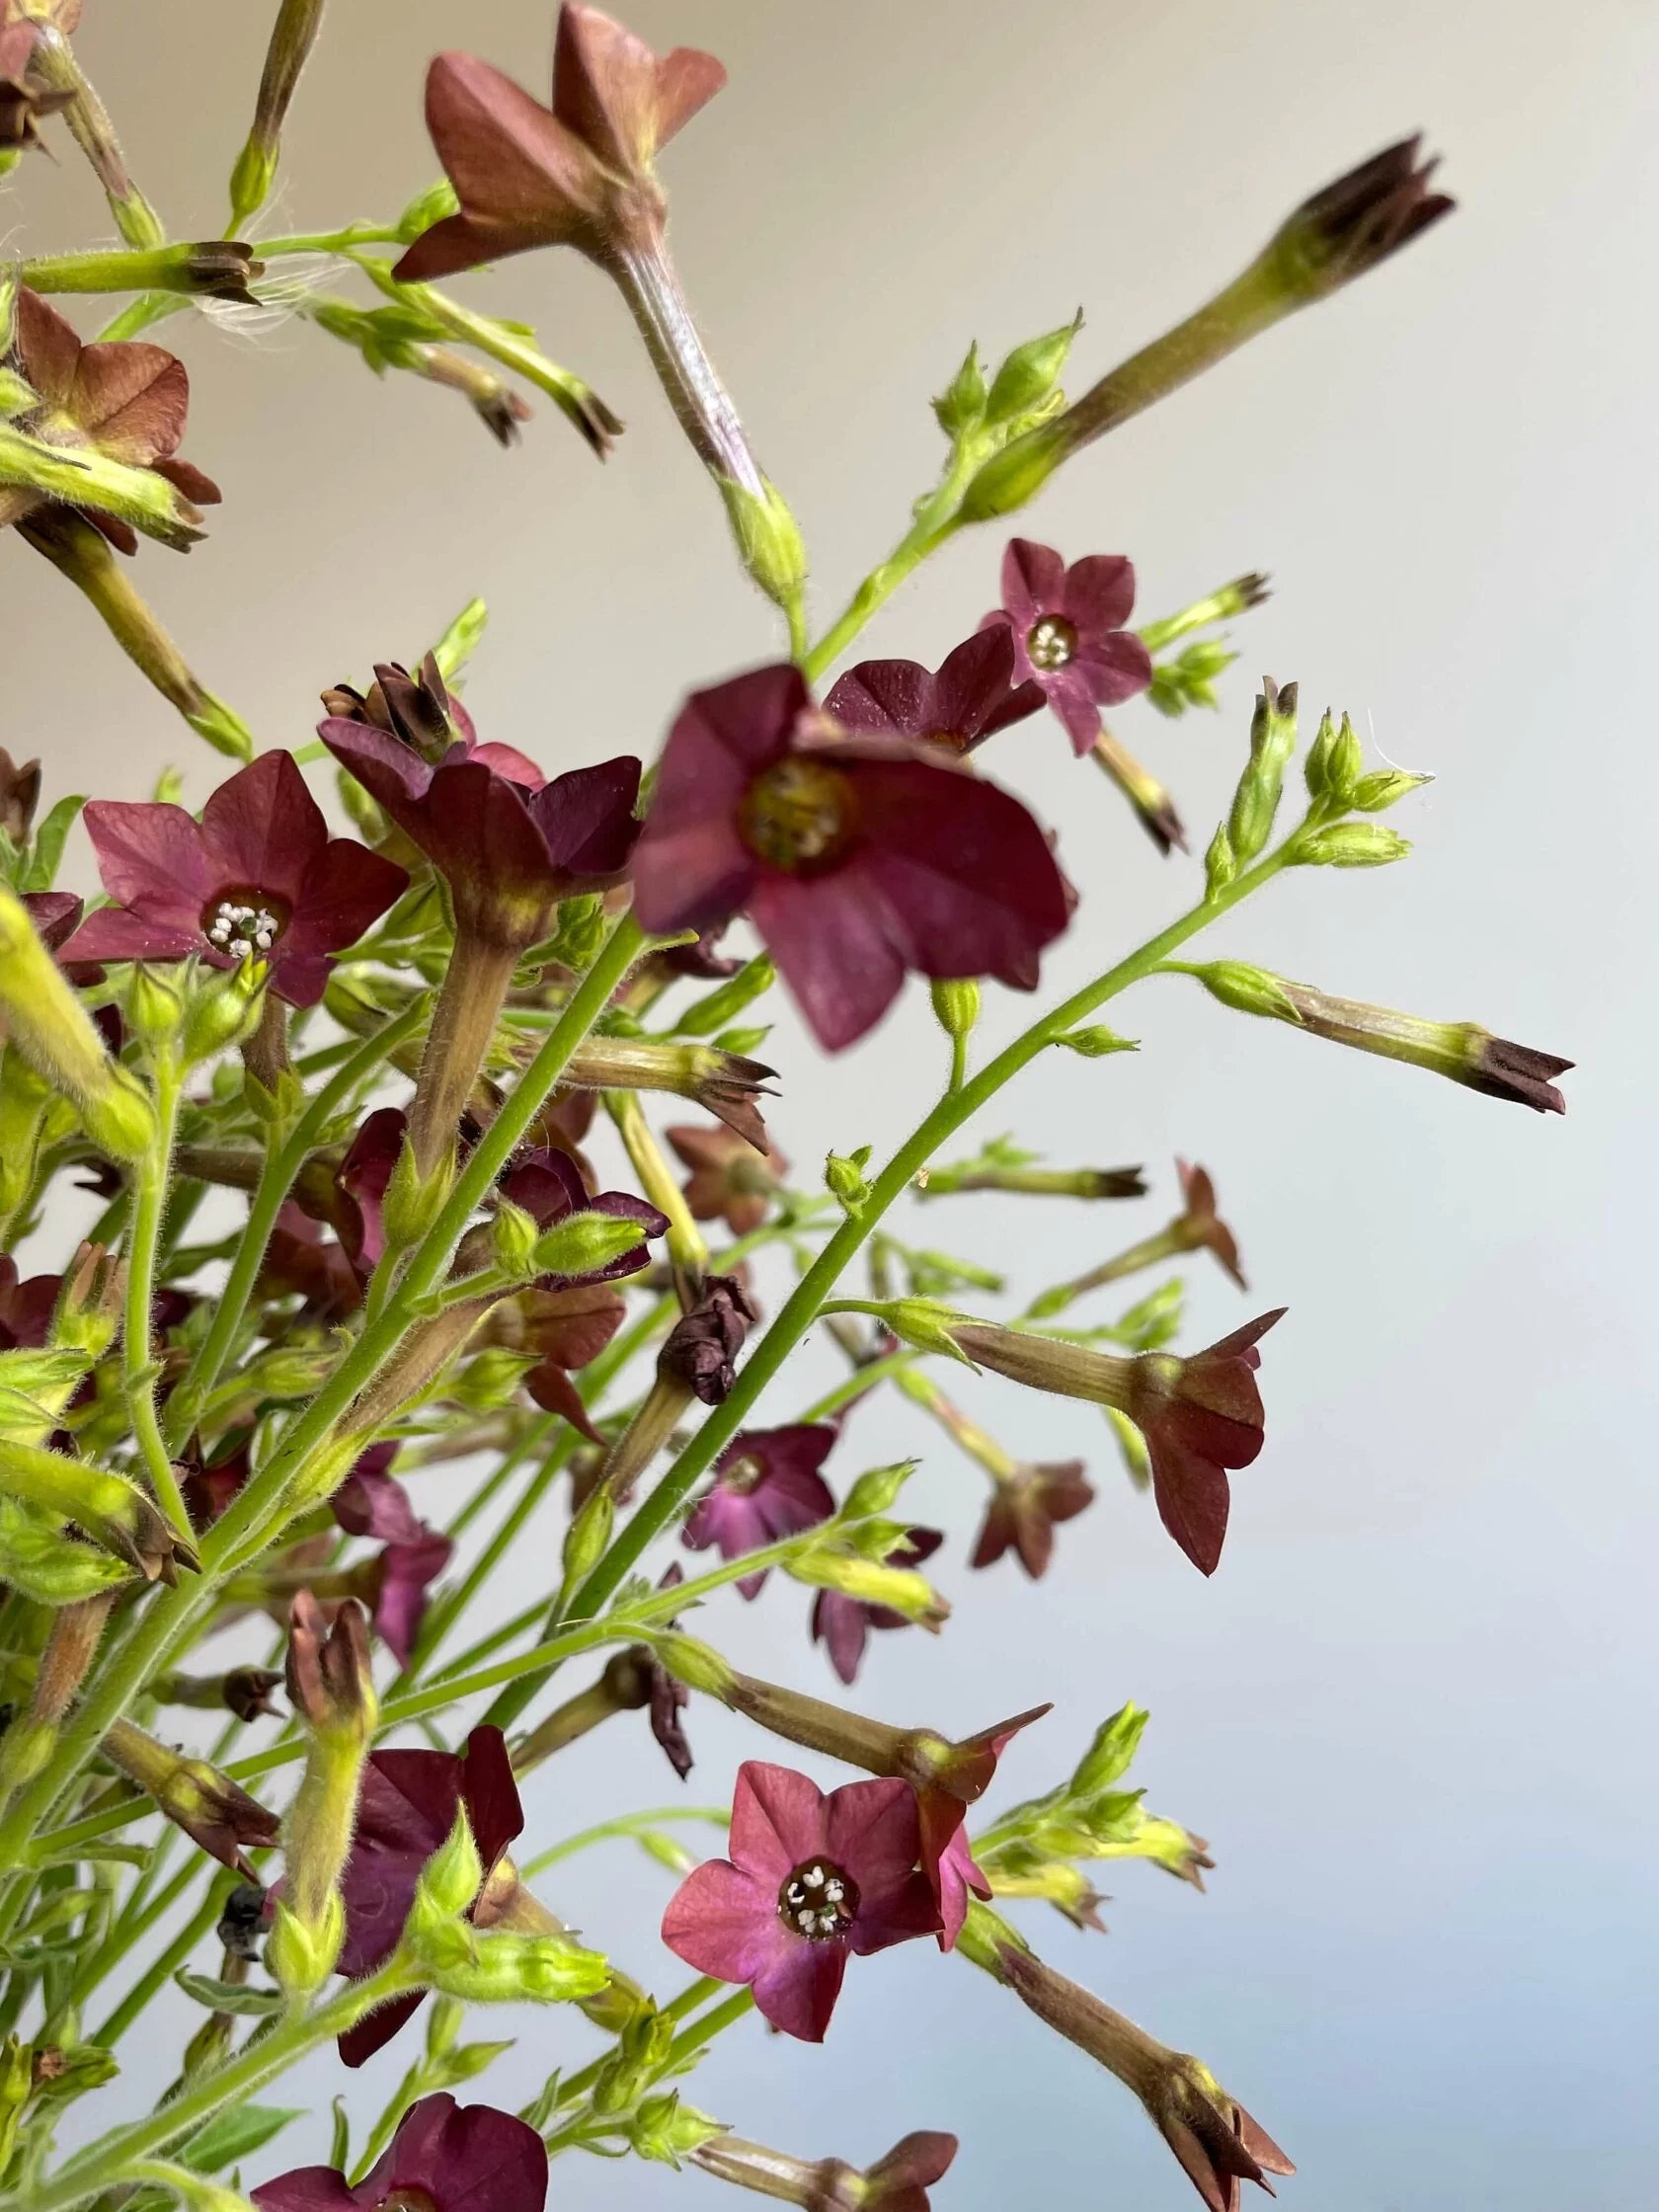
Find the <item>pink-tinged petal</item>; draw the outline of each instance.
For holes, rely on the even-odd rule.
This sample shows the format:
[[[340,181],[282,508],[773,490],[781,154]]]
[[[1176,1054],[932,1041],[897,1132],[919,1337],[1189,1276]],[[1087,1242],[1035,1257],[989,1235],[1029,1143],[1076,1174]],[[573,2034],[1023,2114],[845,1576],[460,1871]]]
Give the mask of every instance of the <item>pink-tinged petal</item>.
[[[300,954],[334,954],[352,947],[400,897],[409,883],[405,870],[382,855],[350,838],[329,839],[306,870],[298,891],[293,917],[277,948]]]
[[[1121,630],[1082,645],[1066,672],[1078,674],[1086,681],[1093,700],[1102,705],[1116,705],[1145,691],[1152,680],[1152,655],[1139,638]]]
[[[438,54],[430,66],[426,90],[426,118],[431,135],[468,218],[528,244],[567,241],[581,229],[581,214],[594,204],[592,158],[561,120],[511,79],[478,56],[452,51]],[[497,251],[519,250],[517,245],[504,243]]]
[[[1030,627],[1041,614],[1061,609],[1066,584],[1066,565],[1058,550],[1021,538],[1014,538],[1006,546],[1001,567],[1002,599],[1005,610],[1021,632]]]
[[[318,2166],[291,2171],[252,2189],[251,2200],[260,2212],[357,2212],[357,2199],[344,2175],[335,2168]]]
[[[248,887],[277,894],[297,908],[308,872],[324,853],[328,841],[326,822],[290,752],[277,750],[264,753],[212,792],[203,810],[200,829],[202,851],[219,876],[219,887]]]
[[[402,1666],[408,1667],[427,1608],[430,1585],[446,1566],[454,1548],[450,1540],[441,1534],[423,1527],[413,1541],[387,1543],[380,1558],[381,1590],[373,1611],[374,1627]]]
[[[669,1902],[662,1925],[662,1939],[672,1952],[700,1972],[733,1982],[749,1982],[775,1960],[784,1943],[805,1941],[789,1936],[778,1917],[776,1886],[767,1887],[725,1859],[713,1859],[695,1868]]]
[[[395,2037],[423,2006],[427,1992],[417,1991],[393,1999],[369,2014],[337,2039],[337,2049],[343,2063],[350,2069],[356,2070]]]
[[[386,1471],[367,1468],[359,1462],[334,1492],[329,1504],[337,1524],[349,1534],[391,1544],[415,1544],[430,1533],[415,1513],[404,1485]]]
[[[930,1879],[921,1871],[912,1871],[900,1878],[863,1889],[857,1918],[846,1938],[849,1948],[858,1955],[872,1955],[902,1942],[939,1934],[941,1927],[941,1910]]]
[[[542,831],[552,861],[576,879],[617,879],[625,870],[641,830],[634,813],[638,798],[642,763],[632,755],[619,757],[563,774],[531,796],[527,810]]]
[[[857,733],[891,733],[918,739],[926,736],[935,725],[933,676],[915,662],[895,659],[862,662],[843,673],[825,699],[825,708],[844,729]],[[1011,647],[1004,645],[1003,650],[1011,662]]]
[[[139,343],[91,344],[81,351],[68,410],[103,453],[130,465],[143,466],[174,452],[184,434],[189,404],[188,375],[181,361],[157,346]]]
[[[1033,956],[1062,932],[1069,919],[1066,889],[1041,828],[1018,800],[980,778],[925,762],[862,762],[855,771],[863,845],[841,877],[887,913],[889,930],[910,966],[931,977],[995,976],[1019,988],[1029,975]]]
[[[734,1797],[729,1846],[733,1862],[761,1883],[771,1885],[774,1908],[776,1891],[788,1873],[812,1855],[827,1850],[827,1799],[808,1777],[778,1765],[749,1760],[740,1768]]]
[[[84,902],[78,895],[65,891],[22,894],[21,902],[38,935],[48,950],[56,951],[71,937],[84,912]]]
[[[541,790],[547,781],[543,771],[517,749],[504,743],[491,742],[469,746],[468,756],[481,762],[506,779],[531,791]],[[458,701],[450,700],[451,710],[459,727],[463,712]]]
[[[1012,630],[1006,623],[983,627],[951,652],[941,665],[935,679],[936,727],[955,736],[965,750],[1041,710],[1045,700],[1041,686],[1030,679],[1014,684],[1018,655]]]
[[[788,1935],[779,1925],[788,1946],[751,1984],[756,2008],[773,2026],[803,2041],[820,2042],[824,2039],[844,1976],[847,1951],[839,1940],[812,1941]]]
[[[364,2206],[377,2206],[402,2192],[418,2193],[446,2212],[543,2212],[547,2192],[548,2155],[542,2138],[525,2121],[488,2106],[459,2107],[448,2094],[424,2097],[407,2112],[388,2151],[358,2189]]]
[[[1155,1502],[1164,1528],[1189,1559],[1206,1577],[1214,1573],[1222,1553],[1228,1518],[1231,1490],[1224,1468],[1152,1435],[1148,1435]]]
[[[1044,672],[1041,679],[1051,707],[1066,729],[1077,757],[1085,757],[1092,749],[1101,732],[1101,716],[1087,677],[1074,661],[1063,670]]]
[[[67,966],[88,962],[181,959],[207,949],[200,928],[151,920],[120,907],[96,910],[60,949],[60,960]]]
[[[471,1730],[459,1764],[461,1793],[481,1858],[488,1871],[523,1831],[524,1817],[505,1739],[499,1727],[481,1725]]]
[[[104,889],[123,907],[141,903],[149,918],[198,930],[202,904],[215,887],[213,872],[202,847],[201,834],[192,817],[181,808],[164,804],[94,801],[85,808],[82,819],[92,840]]]
[[[810,1640],[824,1643],[836,1676],[849,1687],[856,1679],[870,1633],[869,1607],[839,1592],[823,1589],[817,1594],[811,1614]]]
[[[965,1831],[958,1829],[938,1856],[935,1867],[937,1901],[941,1925],[938,1937],[940,1950],[948,1951],[954,1947],[966,1919],[970,1891],[986,1900],[992,1895],[991,1886],[974,1860]]]
[[[380,1108],[367,1116],[352,1142],[333,1180],[347,1203],[341,1227],[354,1267],[366,1276],[377,1266],[385,1247],[383,1201],[402,1148],[408,1116],[399,1108]]]
[[[830,1793],[825,1806],[823,1850],[855,1880],[861,1893],[897,1886],[915,1865],[920,1846],[915,1794],[908,1782],[892,1778],[872,1778],[843,1785]]]
[[[1066,573],[1059,609],[1091,641],[1103,632],[1123,630],[1133,610],[1136,592],[1135,567],[1126,557],[1114,555],[1092,555],[1075,562]]]
[[[871,1029],[891,1005],[904,984],[905,959],[889,936],[885,911],[871,911],[867,886],[853,880],[853,870],[808,879],[771,874],[762,878],[749,902],[749,913],[821,1045],[830,1052],[845,1048]]]

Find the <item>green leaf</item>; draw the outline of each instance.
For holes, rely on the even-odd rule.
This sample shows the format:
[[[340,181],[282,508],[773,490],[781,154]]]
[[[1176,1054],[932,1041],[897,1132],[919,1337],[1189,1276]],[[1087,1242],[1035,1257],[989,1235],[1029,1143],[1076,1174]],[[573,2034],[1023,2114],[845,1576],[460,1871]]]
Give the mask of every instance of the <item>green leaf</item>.
[[[19,888],[25,893],[38,893],[52,888],[68,833],[86,803],[85,795],[68,795],[55,802],[34,830],[29,860],[22,873]]]
[[[180,1990],[209,2010],[237,2016],[262,2016],[279,2011],[285,2002],[277,1990],[231,1983],[182,1968],[175,1977]]]
[[[255,2104],[239,2104],[220,2111],[188,2141],[180,2155],[183,2164],[196,2172],[214,2173],[258,2152],[294,2119],[303,2116],[303,2109],[266,2107]]]

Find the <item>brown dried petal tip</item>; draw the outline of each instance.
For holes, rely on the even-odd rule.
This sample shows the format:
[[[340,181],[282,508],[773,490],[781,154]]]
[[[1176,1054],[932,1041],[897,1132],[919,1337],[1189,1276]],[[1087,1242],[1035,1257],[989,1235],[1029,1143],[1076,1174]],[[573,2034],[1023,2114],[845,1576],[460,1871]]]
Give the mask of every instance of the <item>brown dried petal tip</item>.
[[[1573,1068],[1574,1062],[1489,1035],[1482,1039],[1472,1061],[1468,1085],[1490,1096],[1528,1105],[1538,1112],[1566,1113],[1565,1100],[1551,1079]]]
[[[1274,243],[1295,285],[1312,297],[1324,296],[1379,265],[1454,208],[1453,198],[1429,189],[1439,159],[1419,160],[1421,134],[1413,134],[1381,152],[1312,196],[1286,221]]]

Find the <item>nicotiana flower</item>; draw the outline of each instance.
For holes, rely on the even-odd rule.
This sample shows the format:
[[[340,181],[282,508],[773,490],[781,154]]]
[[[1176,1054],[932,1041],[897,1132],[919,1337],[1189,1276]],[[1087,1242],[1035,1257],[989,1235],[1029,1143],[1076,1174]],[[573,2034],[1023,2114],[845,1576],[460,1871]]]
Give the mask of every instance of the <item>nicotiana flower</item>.
[[[871,1631],[911,1625],[907,1617],[891,1607],[864,1601],[825,1587],[817,1593],[811,1614],[810,1637],[813,1642],[823,1642],[834,1671],[844,1685],[855,1681]],[[885,1565],[910,1569],[933,1554],[943,1541],[943,1532],[922,1528],[911,1529],[885,1557]]]
[[[541,2136],[522,2119],[488,2106],[459,2107],[448,2093],[422,2097],[406,2111],[387,2150],[361,2181],[354,2185],[336,2168],[320,2166],[293,2170],[252,2189],[252,2200],[261,2212],[544,2212],[548,2181],[548,2155]]]
[[[1259,1368],[1258,1340],[1282,1317],[1283,1307],[1261,1316],[1188,1359],[1155,1352],[1119,1360],[1065,1341],[977,1321],[954,1325],[951,1335],[972,1360],[1033,1387],[1099,1402],[1127,1417],[1146,1438],[1159,1517],[1182,1550],[1208,1576],[1220,1561],[1231,1498],[1226,1470],[1252,1464],[1263,1445],[1264,1412],[1254,1372]]]
[[[727,1561],[826,1521],[834,1512],[834,1499],[820,1471],[839,1432],[830,1424],[793,1424],[769,1430],[745,1431],[736,1436],[716,1461],[714,1484],[698,1501],[684,1525],[682,1540],[692,1550],[716,1545]],[[743,1578],[737,1586],[747,1599],[756,1597],[765,1580],[765,1570]]]
[[[640,778],[639,760],[623,756],[531,786],[520,780],[522,754],[498,766],[487,756],[493,749],[456,742],[435,763],[410,743],[367,722],[333,716],[319,725],[320,738],[443,877],[449,888],[457,929],[486,944],[510,951],[526,948],[548,933],[559,902],[575,893],[599,891],[622,880],[638,833],[634,813]]]
[[[978,632],[951,651],[935,672],[904,659],[860,662],[838,678],[825,700],[826,710],[845,729],[858,734],[885,733],[936,745],[958,752],[970,751],[1000,731],[1040,711],[1046,700],[1042,686],[1035,680],[1014,681],[1016,650],[1011,629],[1001,624]]]
[[[374,664],[375,680],[365,695],[347,683],[335,686],[321,695],[331,717],[370,726],[398,739],[434,765],[461,747],[465,758],[479,760],[513,782],[534,792],[548,781],[537,765],[515,748],[498,742],[479,744],[472,719],[463,704],[447,689],[434,654],[427,655],[414,674],[399,663]]]
[[[669,1144],[691,1173],[683,1192],[693,1220],[721,1219],[738,1237],[750,1233],[764,1219],[788,1164],[774,1146],[759,1149],[730,1129],[677,1124],[664,1130]]]
[[[951,761],[941,750],[891,737],[847,735],[813,710],[801,672],[788,664],[757,669],[690,698],[672,726],[634,868],[636,914],[647,930],[706,929],[743,910],[758,930],[821,1043],[834,1051],[860,1038],[892,1003],[908,970],[941,980],[992,976],[1017,988],[1035,988],[1038,955],[1067,924],[1069,898],[1043,831],[1018,800]]]
[[[524,1353],[534,1355],[537,1363],[523,1377],[523,1386],[536,1404],[567,1419],[593,1443],[602,1442],[570,1376],[585,1368],[607,1347],[625,1316],[625,1302],[618,1292],[601,1283],[554,1290],[531,1289],[517,1299],[517,1320],[513,1326]]]
[[[1057,550],[1017,537],[1006,547],[1002,567],[1003,606],[988,615],[983,628],[1005,628],[1014,644],[1014,673],[1018,679],[1036,681],[1066,728],[1079,756],[1090,752],[1101,730],[1099,707],[1118,704],[1148,687],[1153,667],[1146,647],[1127,627],[1136,594],[1134,566],[1121,555],[1091,555],[1067,566]]]
[[[521,1155],[501,1179],[502,1196],[530,1215],[544,1232],[578,1212],[596,1212],[639,1224],[640,1242],[600,1267],[576,1275],[549,1275],[540,1279],[540,1288],[551,1292],[594,1285],[638,1274],[651,1264],[646,1239],[664,1236],[669,1225],[665,1217],[649,1203],[627,1192],[605,1192],[590,1196],[577,1166],[568,1152],[553,1148],[536,1148]]]
[[[1083,1513],[1096,1493],[1085,1477],[1083,1462],[1017,1464],[1009,1475],[995,1477],[991,1497],[969,1562],[976,1569],[988,1568],[1012,1549],[1029,1576],[1036,1580],[1046,1572],[1053,1556],[1056,1527]]]
[[[1172,1233],[1185,1249],[1209,1249],[1239,1290],[1247,1290],[1234,1233],[1218,1214],[1214,1182],[1208,1170],[1177,1157],[1176,1166],[1185,1205],[1183,1214],[1172,1225]]]
[[[189,410],[189,379],[183,363],[158,346],[140,342],[83,344],[74,329],[46,300],[23,286],[16,295],[10,362],[40,402],[17,419],[17,427],[44,442],[69,449],[89,446],[110,460],[154,470],[184,496],[183,520],[198,519],[198,507],[217,503],[221,494],[209,478],[177,456]],[[0,526],[50,514],[45,496],[27,487],[0,488]],[[126,522],[89,508],[87,516],[119,550],[135,552],[138,537]]]
[[[1027,1710],[958,1742],[924,1738],[914,1743],[902,1763],[916,1794],[921,1867],[932,1888],[940,1914],[940,1948],[953,1946],[966,1917],[968,1891],[987,1897],[990,1887],[972,1858],[964,1827],[968,1807],[979,1800],[993,1778],[1002,1753],[1014,1736],[1052,1709],[1048,1704]]]
[[[928,2188],[944,2176],[959,2148],[956,2136],[936,2131],[914,2131],[862,2171],[835,2157],[809,2162],[723,2132],[690,2151],[688,2162],[716,2177],[803,2208],[805,2212],[929,2212]]]
[[[706,1404],[721,1404],[729,1394],[736,1379],[736,1361],[758,1314],[742,1281],[736,1276],[709,1276],[698,1303],[674,1324],[658,1355],[658,1378],[690,1393]]]
[[[369,1611],[374,1628],[401,1666],[408,1667],[428,1606],[430,1588],[447,1565],[455,1547],[450,1538],[417,1521],[413,1537],[387,1542],[359,1569],[349,1570]]]
[[[105,888],[118,904],[91,914],[62,949],[63,960],[169,961],[194,956],[224,969],[250,958],[269,964],[272,990],[294,1005],[311,1006],[324,994],[331,957],[356,942],[407,886],[405,871],[352,839],[333,837],[290,753],[278,750],[263,754],[212,792],[198,825],[183,808],[168,804],[94,801],[84,812]]]
[[[321,1320],[338,1319],[355,1310],[362,1302],[363,1284],[345,1247],[335,1238],[325,1238],[317,1224],[306,1216],[296,1199],[284,1200],[262,1261],[256,1287],[261,1297],[271,1299],[298,1293],[309,1315]]]
[[[417,1748],[373,1752],[364,1769],[352,1851],[342,1881],[347,1927],[338,1971],[352,1979],[374,1970],[389,1957],[400,1939],[424,1865],[446,1840],[463,1805],[486,1875],[467,1917],[487,1926],[494,1904],[491,1880],[524,1821],[504,1739],[498,1728],[480,1726],[472,1731],[461,1756]],[[358,2067],[397,2032],[422,2004],[424,1994],[416,1991],[380,2008],[339,2039],[341,2055],[348,2066]]]
[[[462,52],[441,53],[432,64],[427,83],[427,122],[439,157],[456,191],[460,211],[429,228],[403,256],[394,273],[401,282],[426,280],[542,246],[570,243],[602,266],[664,221],[665,203],[654,174],[655,154],[723,87],[726,71],[711,54],[679,47],[661,59],[633,35],[593,9],[571,2],[560,9],[550,110],[485,61]]]
[[[851,1954],[864,1955],[938,1930],[938,1916],[930,1886],[915,1870],[919,1845],[915,1798],[904,1782],[865,1779],[823,1794],[807,1777],[779,1766],[748,1761],[739,1772],[732,1812],[729,1858],[707,1861],[692,1873],[672,1900],[662,1924],[665,1943],[699,1972],[752,1987],[756,2007],[775,2027],[807,2041],[823,2040]]]

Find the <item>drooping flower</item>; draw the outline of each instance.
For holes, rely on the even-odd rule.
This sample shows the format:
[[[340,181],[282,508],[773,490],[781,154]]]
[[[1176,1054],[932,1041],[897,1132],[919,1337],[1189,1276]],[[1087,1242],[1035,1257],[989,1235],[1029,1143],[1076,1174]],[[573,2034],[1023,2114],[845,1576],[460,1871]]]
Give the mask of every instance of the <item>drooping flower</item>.
[[[788,1164],[776,1147],[759,1149],[730,1129],[677,1124],[664,1130],[669,1143],[690,1172],[683,1194],[695,1221],[722,1219],[735,1235],[746,1236],[762,1223]]]
[[[823,2040],[851,1954],[866,1955],[938,1929],[938,1913],[928,1884],[915,1870],[919,1842],[914,1794],[902,1782],[865,1779],[824,1794],[806,1777],[780,1766],[749,1761],[740,1769],[732,1811],[729,1858],[706,1861],[684,1881],[664,1915],[663,1936],[670,1949],[700,1972],[752,1987],[756,2007],[774,2026],[805,2041]]]
[[[1011,1474],[994,1479],[992,1494],[970,1560],[973,1569],[988,1568],[1012,1548],[1032,1580],[1044,1575],[1053,1557],[1056,1527],[1083,1513],[1096,1493],[1085,1478],[1082,1461],[1017,1464]]]
[[[685,1523],[682,1540],[693,1550],[715,1545],[728,1561],[825,1521],[834,1512],[834,1500],[820,1471],[836,1439],[837,1430],[830,1424],[794,1424],[770,1430],[742,1431],[716,1460],[713,1485],[699,1500]],[[737,1588],[750,1600],[757,1595],[765,1580],[765,1570],[740,1579]]]
[[[843,1684],[850,1685],[855,1681],[871,1631],[910,1626],[908,1617],[891,1607],[867,1602],[826,1587],[816,1594],[810,1620],[810,1640],[824,1643],[834,1671]],[[942,1531],[914,1528],[885,1556],[884,1565],[909,1569],[933,1554],[944,1540]]]
[[[593,1443],[602,1442],[570,1376],[599,1356],[613,1338],[626,1313],[625,1300],[615,1289],[599,1284],[549,1291],[534,1289],[519,1296],[514,1331],[526,1354],[534,1354],[537,1362],[523,1377],[523,1387],[541,1409],[561,1415]]]
[[[368,722],[336,716],[319,724],[319,736],[411,842],[424,852],[448,885],[458,928],[480,943],[512,950],[524,949],[548,933],[559,902],[577,893],[599,891],[623,879],[638,832],[634,815],[641,763],[625,755],[531,786],[520,780],[522,754],[497,765],[487,756],[496,749],[457,742],[434,762],[409,742]]]
[[[1209,1249],[1240,1291],[1249,1288],[1242,1272],[1236,1239],[1228,1225],[1218,1215],[1214,1182],[1208,1170],[1177,1157],[1176,1165],[1184,1202],[1184,1211],[1172,1227],[1186,1249]]]
[[[1228,1470],[1252,1464],[1263,1445],[1264,1413],[1255,1375],[1260,1363],[1257,1341],[1282,1317],[1283,1307],[1261,1316],[1188,1359],[1162,1353],[1146,1353],[1125,1361],[1031,1332],[972,1321],[953,1326],[951,1335],[972,1360],[1031,1386],[1103,1404],[1126,1416],[1143,1434],[1150,1461],[1154,1494],[1162,1525],[1204,1574],[1213,1573],[1221,1555],[1229,1510]]]
[[[658,1355],[658,1379],[686,1390],[707,1405],[720,1404],[729,1394],[736,1379],[736,1361],[758,1314],[742,1282],[735,1276],[709,1276],[699,1302],[674,1324]]]
[[[361,2181],[354,2185],[336,2168],[319,2166],[294,2170],[253,2188],[251,2201],[263,2212],[544,2212],[548,2181],[548,2155],[541,2136],[523,2120],[486,2105],[460,2107],[448,2093],[423,2096],[406,2111],[387,2150]]]
[[[929,2212],[928,2188],[947,2172],[959,2146],[956,2136],[936,2131],[915,2131],[906,2136],[863,2171],[834,2156],[811,2162],[723,2133],[690,2151],[689,2162],[713,2176],[804,2208],[804,2212]]]
[[[11,362],[40,403],[17,418],[17,427],[41,441],[70,450],[89,447],[107,459],[154,471],[183,495],[179,512],[186,524],[199,519],[198,507],[217,503],[221,495],[211,479],[177,455],[189,410],[189,379],[183,363],[160,347],[141,342],[83,343],[71,325],[43,298],[23,286],[16,295]],[[45,495],[26,487],[0,488],[0,527],[50,511]],[[87,516],[121,552],[135,552],[138,538],[128,523],[90,508]]]
[[[324,994],[331,957],[350,946],[390,907],[408,883],[403,869],[352,839],[333,837],[290,753],[278,750],[262,755],[213,791],[198,824],[184,809],[168,804],[94,801],[84,812],[105,888],[118,904],[91,914],[62,949],[63,960],[171,961],[194,956],[224,970],[252,957],[269,965],[272,990],[294,1005],[310,1006]]]
[[[42,778],[41,763],[37,757],[19,765],[4,747],[0,747],[0,832],[16,847],[22,849],[28,844],[40,799]]]
[[[524,1822],[509,1755],[500,1729],[480,1726],[471,1732],[462,1755],[414,1748],[373,1752],[364,1768],[352,1852],[342,1879],[347,1927],[338,1972],[355,1979],[382,1965],[398,1945],[425,1862],[447,1840],[459,1809],[464,1807],[484,1870],[484,1880],[467,1917],[487,1926],[495,1908],[492,1879]],[[340,2054],[348,2066],[357,2067],[387,2042],[419,2008],[425,1994],[418,1991],[392,2001],[340,2037]]]
[[[1053,1709],[1044,1703],[956,1742],[919,1736],[901,1762],[916,1795],[921,1867],[931,1886],[940,1912],[940,1948],[952,1949],[965,1919],[969,1891],[986,1898],[990,1887],[973,1859],[964,1829],[968,1807],[978,1801],[993,1778],[1002,1753],[1017,1734]]]
[[[296,1200],[287,1199],[280,1209],[257,1277],[257,1294],[268,1299],[298,1293],[308,1315],[320,1320],[334,1320],[354,1311],[362,1303],[363,1285],[344,1246],[334,1238],[325,1238],[317,1224],[307,1217]]]
[[[727,73],[713,55],[680,47],[659,59],[640,40],[593,9],[567,0],[558,22],[551,110],[476,55],[440,53],[429,71],[426,108],[429,130],[459,200],[459,211],[429,228],[404,255],[393,274],[403,282],[428,280],[544,245],[570,244],[605,267],[620,249],[661,226],[666,206],[654,171],[656,153],[722,88]]]
[[[1014,672],[1019,681],[1035,680],[1066,730],[1079,757],[1092,750],[1101,728],[1099,707],[1123,702],[1148,687],[1152,672],[1151,654],[1127,625],[1136,594],[1134,566],[1121,555],[1090,555],[1067,567],[1058,550],[1016,537],[1007,545],[1002,564],[1003,605],[987,616],[983,628],[1006,628],[1014,644]]]
[[[1004,624],[981,630],[955,648],[933,673],[911,661],[892,660],[860,662],[839,677],[826,698],[826,709],[843,728],[858,734],[884,733],[927,743],[964,754],[985,743],[988,738],[1039,711],[1046,701],[1042,685],[1029,678],[1014,682],[1016,652],[1012,631]]]
[[[1068,895],[1041,828],[1015,798],[952,762],[940,750],[883,736],[851,737],[815,712],[798,669],[780,664],[751,672],[690,698],[672,726],[634,868],[636,916],[652,932],[709,928],[741,910],[750,917],[822,1044],[834,1051],[861,1037],[892,1003],[908,970],[939,980],[992,976],[1016,988],[1035,988],[1039,952],[1066,928]]]

